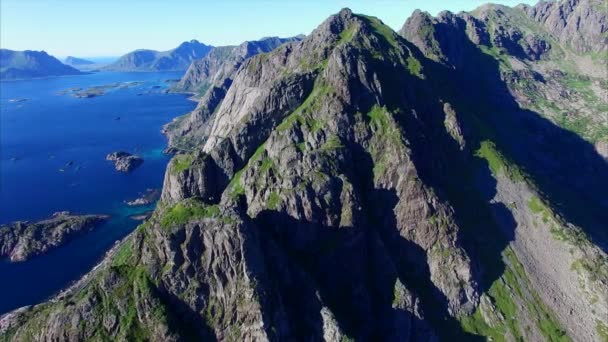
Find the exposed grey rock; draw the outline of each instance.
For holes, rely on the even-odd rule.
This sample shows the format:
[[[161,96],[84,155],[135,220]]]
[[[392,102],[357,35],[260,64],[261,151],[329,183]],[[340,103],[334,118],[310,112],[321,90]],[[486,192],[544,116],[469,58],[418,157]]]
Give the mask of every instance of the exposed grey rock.
[[[442,12],[435,18],[418,11],[405,23],[401,38],[378,19],[354,14],[346,8],[328,19],[302,41],[284,44],[270,52],[248,58],[230,72],[229,81],[207,90],[197,110],[166,128],[180,127],[174,141],[186,139],[167,168],[161,199],[154,214],[83,283],[52,303],[13,313],[0,320],[0,328],[8,338],[21,339],[35,331],[37,340],[110,338],[115,339],[179,340],[190,338],[205,340],[400,340],[411,341],[472,340],[482,335],[492,339],[498,331],[506,340],[539,340],[550,335],[596,340],[602,327],[595,321],[607,312],[603,295],[608,278],[601,226],[605,220],[606,165],[592,145],[526,107],[537,93],[554,96],[556,106],[563,108],[589,102],[589,92],[582,93],[563,80],[571,74],[555,68],[555,57],[566,49],[521,9],[490,5],[469,13]],[[209,59],[196,76],[206,80],[220,66]],[[604,84],[590,75],[577,75],[577,82],[594,86]],[[562,61],[577,63],[577,54]]]
[[[606,13],[606,4],[601,0],[562,0],[560,1],[541,1],[534,6],[522,5],[520,8],[524,10],[528,15],[540,24],[563,44],[569,46],[579,53],[608,51],[608,37],[605,32],[608,32],[608,21]]]
[[[91,230],[109,217],[102,215],[74,215],[67,212],[57,212],[49,219],[36,222],[20,221],[0,226],[0,257],[9,257],[12,262],[24,261],[34,256],[42,254],[52,249],[59,247],[78,235]]]
[[[269,37],[258,41],[246,42],[238,46],[215,47],[205,58],[193,62],[178,84],[173,87],[173,91],[181,91],[192,92],[201,97],[199,106],[191,113],[179,118],[164,128],[164,133],[168,136],[170,148],[179,148],[187,150],[200,143],[200,137],[208,134],[208,127],[206,123],[226,94],[232,83],[236,72],[246,59],[259,54],[270,52],[284,43],[299,41],[300,37],[286,38]]]
[[[120,172],[130,172],[141,165],[145,161],[141,157],[125,152],[120,151],[111,153],[106,156],[106,160],[114,162],[115,169]]]
[[[140,197],[134,200],[130,201],[126,201],[127,206],[139,206],[148,205],[153,203],[159,199],[161,193],[159,189],[147,189]]]

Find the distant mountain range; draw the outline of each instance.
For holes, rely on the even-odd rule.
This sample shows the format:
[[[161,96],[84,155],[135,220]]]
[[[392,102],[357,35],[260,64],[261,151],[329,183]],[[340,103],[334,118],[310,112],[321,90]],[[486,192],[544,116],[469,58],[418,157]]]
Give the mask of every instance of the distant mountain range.
[[[103,68],[103,70],[114,71],[185,71],[193,60],[204,58],[214,47],[206,45],[195,40],[183,43],[176,48],[168,51],[159,51],[144,49],[136,50],[121,57],[115,62]]]
[[[98,71],[111,63],[105,58],[101,58],[102,60],[97,59],[99,58],[93,58],[96,60],[91,60],[70,56],[69,56],[64,59],[64,64],[68,65],[81,71]],[[116,60],[115,58],[111,61]]]
[[[74,75],[81,74],[81,71],[64,64],[56,58],[43,51],[33,51],[29,50],[23,51],[16,51],[5,49],[0,49],[0,80],[10,80],[36,78],[53,76]]]

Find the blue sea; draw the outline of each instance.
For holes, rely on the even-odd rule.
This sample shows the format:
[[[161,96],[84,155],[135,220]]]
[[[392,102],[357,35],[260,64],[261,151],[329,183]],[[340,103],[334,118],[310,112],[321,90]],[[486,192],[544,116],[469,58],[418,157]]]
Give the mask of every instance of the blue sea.
[[[159,131],[165,123],[194,109],[196,104],[182,94],[165,94],[164,90],[170,85],[164,81],[181,78],[179,73],[125,73],[103,72],[84,75],[0,83],[0,223],[22,220],[37,220],[47,218],[57,211],[68,211],[81,214],[109,214],[111,219],[91,232],[80,236],[65,245],[46,254],[21,263],[12,263],[5,259],[0,260],[0,314],[22,306],[41,302],[69,285],[91,269],[117,241],[129,234],[139,224],[128,216],[152,210],[154,206],[134,208],[124,205],[125,200],[133,200],[149,188],[161,189],[168,157],[162,153],[167,141]],[[105,160],[107,154],[115,151],[125,151],[142,156],[145,160],[142,166],[127,174],[116,172],[111,163]],[[110,88],[105,95],[91,98],[77,98],[61,92],[67,89],[106,85],[123,82],[142,82],[134,86]]]

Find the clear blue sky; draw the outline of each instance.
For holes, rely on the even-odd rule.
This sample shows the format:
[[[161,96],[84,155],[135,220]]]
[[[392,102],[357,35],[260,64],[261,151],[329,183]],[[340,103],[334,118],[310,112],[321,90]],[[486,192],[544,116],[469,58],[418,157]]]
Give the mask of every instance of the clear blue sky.
[[[235,44],[267,36],[293,36],[301,33],[308,34],[327,17],[345,7],[349,7],[355,12],[376,16],[395,29],[400,28],[412,11],[418,8],[429,12],[434,15],[445,8],[452,11],[471,10],[488,1],[481,0],[282,0],[0,0],[0,47],[17,50],[44,50],[59,57],[70,55],[82,57],[105,56],[117,56],[138,48],[166,50],[176,47],[182,41],[193,39],[216,46]],[[493,0],[511,6],[520,3],[534,3],[536,0]]]

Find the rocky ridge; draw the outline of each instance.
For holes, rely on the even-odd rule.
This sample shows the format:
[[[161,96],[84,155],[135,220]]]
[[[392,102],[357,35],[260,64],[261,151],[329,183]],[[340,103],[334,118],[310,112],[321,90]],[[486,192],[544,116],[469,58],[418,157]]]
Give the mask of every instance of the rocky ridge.
[[[36,222],[20,221],[0,226],[0,257],[8,257],[12,262],[24,261],[58,247],[64,244],[77,235],[92,229],[108,218],[108,216],[102,215],[74,215],[67,212],[58,212],[53,215],[52,218]]]

